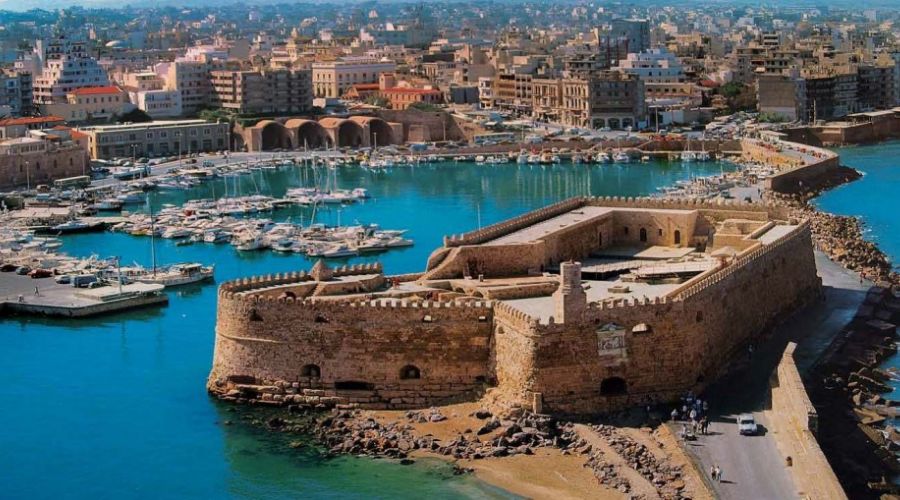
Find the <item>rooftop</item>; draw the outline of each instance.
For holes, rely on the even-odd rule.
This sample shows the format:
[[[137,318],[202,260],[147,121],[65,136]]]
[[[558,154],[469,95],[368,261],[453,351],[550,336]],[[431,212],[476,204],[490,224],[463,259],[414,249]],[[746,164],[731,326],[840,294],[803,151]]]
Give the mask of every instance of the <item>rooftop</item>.
[[[117,94],[123,91],[118,87],[113,85],[111,86],[85,87],[72,90],[68,93],[77,96],[82,95],[96,95]]]

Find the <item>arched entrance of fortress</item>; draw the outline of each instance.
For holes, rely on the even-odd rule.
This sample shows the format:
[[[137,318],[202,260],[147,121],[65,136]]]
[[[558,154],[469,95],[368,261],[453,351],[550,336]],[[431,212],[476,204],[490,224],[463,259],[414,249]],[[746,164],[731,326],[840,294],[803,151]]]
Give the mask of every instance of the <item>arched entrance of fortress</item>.
[[[600,386],[600,394],[603,396],[615,396],[627,394],[627,385],[625,380],[620,377],[609,377],[602,380]]]

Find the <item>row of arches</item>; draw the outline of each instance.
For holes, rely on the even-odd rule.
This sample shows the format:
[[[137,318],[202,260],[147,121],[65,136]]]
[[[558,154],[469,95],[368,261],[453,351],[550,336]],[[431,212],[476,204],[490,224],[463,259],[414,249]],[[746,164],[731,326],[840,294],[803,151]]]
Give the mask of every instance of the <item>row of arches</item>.
[[[260,150],[265,151],[279,149],[289,150],[296,149],[314,149],[335,147],[361,147],[392,144],[400,138],[394,137],[394,131],[390,124],[381,118],[356,116],[348,118],[326,117],[318,121],[305,119],[290,119],[283,123],[272,120],[264,120],[249,128],[244,133],[243,142],[249,146],[251,150]]]

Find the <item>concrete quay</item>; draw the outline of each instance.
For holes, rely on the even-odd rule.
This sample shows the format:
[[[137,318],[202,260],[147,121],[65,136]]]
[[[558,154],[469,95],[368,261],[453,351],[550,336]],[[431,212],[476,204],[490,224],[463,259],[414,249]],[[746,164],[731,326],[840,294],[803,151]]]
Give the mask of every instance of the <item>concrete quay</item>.
[[[131,284],[122,286],[120,294],[118,286],[106,286],[92,289],[76,288],[68,284],[58,284],[51,278],[34,279],[12,273],[0,273],[0,315],[22,314],[27,315],[62,317],[84,317],[117,312],[150,306],[164,305],[168,303],[168,297],[160,291],[164,288],[160,285]]]

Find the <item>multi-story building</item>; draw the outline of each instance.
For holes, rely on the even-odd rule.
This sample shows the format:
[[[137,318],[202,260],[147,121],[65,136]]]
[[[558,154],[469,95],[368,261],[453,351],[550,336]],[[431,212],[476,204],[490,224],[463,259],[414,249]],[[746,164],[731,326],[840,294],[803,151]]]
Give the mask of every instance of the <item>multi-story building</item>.
[[[605,71],[591,76],[587,81],[589,100],[589,121],[581,126],[593,128],[601,128],[606,127],[613,129],[637,128],[646,118],[646,107],[644,87],[643,82],[635,76],[615,71]]]
[[[806,108],[807,101],[806,92],[806,80],[788,75],[768,74],[758,75],[756,84],[758,112],[778,117],[787,121],[806,120],[808,115]]]
[[[860,111],[868,111],[892,108],[895,104],[894,96],[895,88],[894,75],[895,65],[893,61],[878,60],[858,65],[858,91],[859,101],[858,106]]]
[[[346,57],[338,60],[325,62],[317,62],[312,64],[312,76],[313,92],[315,97],[330,98],[337,98],[343,95],[353,84],[368,83],[378,83],[379,75],[384,72],[394,72],[397,66],[393,61],[380,60],[364,57]]]
[[[123,79],[132,103],[142,110],[154,119],[165,118],[172,118],[181,116],[183,112],[180,91],[173,89],[166,89],[164,80],[154,71],[140,71],[125,74]]]
[[[73,139],[70,130],[29,130],[25,135],[10,139],[0,140],[0,188],[5,189],[17,187],[33,187],[39,184],[50,184],[53,180],[90,173],[89,161],[82,146]]]
[[[304,113],[310,111],[312,104],[312,74],[310,70],[277,69],[271,70],[215,70],[210,72],[212,91],[210,105],[243,114],[269,114],[278,112],[289,113]]]
[[[643,81],[645,85],[652,83],[661,83],[684,82],[686,78],[682,64],[675,55],[662,48],[658,48],[638,53],[629,53],[624,60],[619,61],[617,69],[622,72],[635,75]]]
[[[615,19],[610,22],[609,34],[613,37],[624,38],[627,42],[627,52],[641,52],[650,49],[650,36],[649,21],[645,19]]]
[[[104,120],[127,113],[136,107],[129,100],[127,93],[118,86],[83,87],[70,91],[66,96],[66,102],[39,105],[43,114],[61,116],[71,123],[76,123],[94,120]]]
[[[533,75],[529,73],[503,73],[498,75],[493,79],[492,86],[491,108],[526,115],[530,115],[532,111],[532,104],[533,89],[532,87]]]
[[[194,114],[208,105],[212,87],[209,74],[211,64],[205,61],[183,60],[177,60],[167,65],[165,73],[165,90],[172,90],[180,92],[181,98],[182,113],[187,115]]]
[[[97,126],[80,128],[81,132],[87,134],[90,154],[93,159],[107,159],[116,157],[173,155],[225,150],[229,150],[230,127],[229,123],[213,123],[202,120],[179,120],[175,121],[156,121],[152,122]]]
[[[41,74],[33,78],[33,98],[35,105],[62,103],[67,101],[66,95],[70,92],[79,88],[105,86],[109,84],[107,73],[96,60],[88,55],[83,42],[76,41],[60,38],[50,43],[46,49],[46,60]]]
[[[32,77],[31,73],[12,70],[3,70],[0,74],[0,116],[19,116],[31,114],[33,98],[32,93]]]

